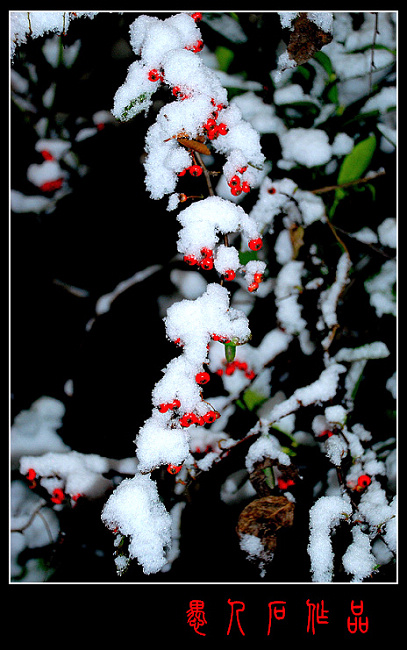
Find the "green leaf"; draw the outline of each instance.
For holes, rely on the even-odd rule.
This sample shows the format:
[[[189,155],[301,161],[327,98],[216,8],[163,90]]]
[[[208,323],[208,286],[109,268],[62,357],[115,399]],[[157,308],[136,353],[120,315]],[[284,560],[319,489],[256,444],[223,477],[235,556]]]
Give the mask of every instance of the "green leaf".
[[[339,172],[337,183],[340,185],[355,181],[360,178],[368,167],[370,163],[376,148],[376,138],[374,134],[366,139],[356,144],[352,150],[344,159]]]
[[[236,347],[237,346],[232,343],[225,343],[225,357],[227,362],[230,363],[234,360],[236,353]]]
[[[258,255],[256,251],[240,251],[239,254],[239,258],[240,264],[245,265],[250,261],[258,259]]]
[[[244,392],[243,398],[244,402],[249,410],[252,411],[266,401],[268,399],[262,394],[258,393],[253,390],[249,389]]]
[[[317,60],[325,70],[330,78],[334,72],[333,67],[330,59],[324,52],[320,51],[315,53],[313,58]]]
[[[234,52],[230,49],[224,46],[217,46],[215,50],[215,54],[218,61],[218,64],[221,71],[226,73],[234,57]]]
[[[146,93],[142,93],[142,94],[130,101],[128,105],[124,108],[120,116],[120,121],[127,121],[131,119],[145,108],[145,101],[150,96]]]

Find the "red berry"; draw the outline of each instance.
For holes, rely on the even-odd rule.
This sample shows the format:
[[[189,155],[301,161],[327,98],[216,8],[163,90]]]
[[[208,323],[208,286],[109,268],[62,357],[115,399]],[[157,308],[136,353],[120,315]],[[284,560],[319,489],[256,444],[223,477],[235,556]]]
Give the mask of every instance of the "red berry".
[[[209,130],[213,129],[217,126],[216,121],[215,119],[211,118],[210,117],[204,125],[204,129],[209,131]]]
[[[62,489],[58,488],[55,488],[53,492],[53,497],[52,495],[51,500],[53,503],[60,504],[64,501],[65,497],[65,496]]]
[[[321,432],[321,434],[317,437],[324,438],[328,438],[332,436],[333,434],[334,433],[330,430],[325,430]]]
[[[185,175],[187,170],[186,169],[182,170],[183,171],[177,173],[177,176],[180,177],[184,176]]]
[[[244,181],[242,185],[242,188],[243,192],[247,193],[251,191],[249,190],[251,189],[249,183],[246,181]]]
[[[199,22],[202,18],[202,13],[200,12],[195,12],[191,14],[191,15],[195,22]]]
[[[213,250],[209,248],[205,247],[201,249],[201,254],[206,257],[213,257]]]
[[[198,263],[198,260],[192,255],[185,255],[184,257],[184,261],[188,264],[192,266]]]
[[[225,280],[230,281],[234,280],[236,276],[235,271],[231,269],[227,269],[224,274]]]
[[[226,375],[230,376],[231,375],[233,374],[236,368],[236,364],[234,361],[228,363],[225,370]]]
[[[63,181],[62,177],[61,179],[57,179],[56,180],[43,183],[40,187],[41,191],[46,192],[51,192],[62,187]]]
[[[242,192],[242,188],[240,186],[236,186],[231,188],[231,194],[234,196],[239,196]]]
[[[240,180],[238,176],[236,175],[234,175],[230,180],[228,183],[230,187],[235,187],[240,186]]]
[[[182,467],[182,465],[178,466],[171,464],[167,466],[167,471],[171,474],[173,475],[178,474]]]
[[[371,479],[369,475],[361,475],[358,479],[358,486],[363,489],[369,486],[371,482]]]
[[[171,404],[171,408],[179,408],[181,406],[181,402],[177,399],[175,399]]]
[[[246,377],[251,380],[255,378],[256,375],[254,371],[252,370],[248,370],[250,371],[246,371],[245,374]]]
[[[168,411],[170,407],[171,406],[167,403],[163,403],[159,405],[158,408],[161,413],[164,413]]]
[[[206,256],[200,263],[200,267],[204,270],[210,270],[212,269],[214,264],[213,259],[212,257]]]
[[[218,416],[216,412],[214,411],[208,411],[203,417],[205,422],[208,424],[214,423]]]
[[[193,165],[188,168],[189,173],[193,176],[197,177],[201,175],[202,173],[202,167],[198,165]]]
[[[220,123],[218,126],[218,133],[221,135],[225,135],[227,134],[229,129],[225,123]]]
[[[230,342],[228,338],[226,336],[218,335],[215,333],[212,334],[212,339],[215,341],[219,341],[226,344]]]
[[[223,374],[223,369],[221,368],[217,370],[216,369],[215,373],[220,376],[224,375]]]
[[[276,193],[276,189],[273,187],[272,187],[268,189],[268,193],[272,194]]]
[[[193,46],[191,49],[194,53],[198,52],[202,50],[204,45],[202,40],[198,40]]]
[[[248,287],[248,291],[251,292],[253,292],[257,290],[259,286],[260,285],[256,282],[252,282]]]
[[[198,418],[197,417],[194,413],[185,413],[180,420],[180,424],[184,427],[188,427],[193,424],[197,422]]]
[[[263,243],[261,238],[257,238],[249,241],[248,245],[251,250],[256,251],[261,249],[263,244]]]
[[[197,383],[201,385],[203,385],[207,383],[210,379],[210,377],[209,373],[205,372],[200,372],[202,373],[198,373],[195,378]]]
[[[258,284],[262,282],[263,280],[263,275],[260,273],[255,273],[254,276],[254,282],[258,283]]]
[[[27,478],[29,481],[33,481],[36,477],[36,473],[34,469],[30,468],[27,473]]]
[[[45,150],[42,150],[41,153],[44,159],[45,160],[49,161],[50,160],[54,160],[54,158],[49,151]]]
[[[241,362],[237,360],[234,361],[234,362],[237,368],[242,370],[245,371],[247,370],[248,366],[249,365],[245,362]]]
[[[237,170],[238,172],[242,174],[247,170],[247,166],[245,166]]]
[[[149,71],[148,75],[148,79],[153,82],[154,82],[158,81],[161,77],[160,73],[155,69],[153,69]]]
[[[209,140],[212,140],[216,138],[218,134],[218,131],[216,126],[207,131],[207,136]]]

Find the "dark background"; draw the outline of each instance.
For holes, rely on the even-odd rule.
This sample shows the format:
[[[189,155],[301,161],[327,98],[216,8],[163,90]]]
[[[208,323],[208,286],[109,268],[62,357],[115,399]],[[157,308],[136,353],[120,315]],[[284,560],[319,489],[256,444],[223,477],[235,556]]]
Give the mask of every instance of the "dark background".
[[[11,350],[11,419],[43,394],[58,398],[68,407],[60,435],[76,451],[118,458],[135,455],[135,434],[151,412],[151,390],[175,350],[167,340],[156,297],[174,292],[168,272],[180,263],[175,261],[177,230],[175,213],[166,211],[167,200],[151,201],[145,189],[142,161],[145,132],[154,118],[154,112],[146,118],[143,113],[128,123],[106,125],[96,136],[74,145],[81,162],[89,166],[89,173],[82,178],[71,176],[72,193],[60,201],[52,214],[11,214],[10,226]],[[247,450],[243,445],[227,461],[200,479],[191,491],[191,502],[187,504],[180,558],[169,573],[147,576],[134,563],[122,578],[117,578],[112,559],[112,537],[99,520],[102,503],[83,503],[62,516],[63,541],[55,548],[43,550],[55,570],[50,582],[200,582],[259,582],[258,570],[241,554],[234,529],[241,507],[228,507],[219,500],[219,488],[229,473],[241,467]],[[13,65],[17,71],[24,70],[24,60],[36,62],[39,80],[32,97],[38,100],[53,78],[58,84],[51,119],[60,113],[73,138],[79,127],[75,119],[82,117],[90,123],[94,111],[111,109],[116,90],[123,81],[134,55],[122,44],[118,58],[118,43],[128,40],[128,28],[137,14],[101,14],[88,23],[86,18],[72,22],[64,41],[68,45],[80,37],[83,43],[73,68],[53,70],[41,54],[42,39],[34,40],[18,49]],[[393,317],[376,318],[362,282],[378,270],[387,257],[370,250],[368,264],[351,283],[340,311],[341,330],[333,346],[356,345],[382,339],[391,351],[391,358],[368,363],[353,416],[382,441],[394,434],[393,401],[384,384],[393,371],[396,337]],[[310,582],[309,563],[306,547],[313,485],[327,474],[328,463],[305,449],[297,460],[304,478],[293,531],[284,534],[266,579],[278,583]],[[282,34],[276,14],[241,14],[241,21],[249,42],[232,46],[235,56],[229,72],[242,72],[264,84],[263,100],[272,101],[273,90],[268,72],[275,67],[275,51]],[[386,176],[376,181],[375,201],[367,192],[351,193],[335,216],[343,229],[355,232],[366,224],[374,229],[387,216],[395,215],[395,156],[377,152],[371,168],[386,167]],[[35,151],[33,125],[39,116],[21,112],[12,102],[10,118],[11,188],[30,194],[35,190],[26,179],[27,166],[42,159]],[[282,389],[287,392],[314,379],[322,359],[313,356],[306,365],[300,349],[294,343],[276,364],[275,374],[288,377]],[[152,264],[162,264],[162,270],[115,299],[109,312],[97,318],[88,332],[85,325],[94,317],[96,300],[116,287],[119,282]],[[274,325],[273,298],[258,303],[249,318],[255,346]],[[331,232],[316,224],[310,236],[317,237],[333,274],[340,251]],[[336,180],[301,169],[288,174],[305,190],[320,187]],[[263,150],[268,160],[276,161],[281,157],[276,136],[262,136]],[[231,43],[202,23],[203,40],[210,48]],[[255,423],[255,414],[241,413],[230,423],[244,433]],[[332,138],[360,108],[353,105],[340,122],[334,118],[327,128]],[[157,470],[165,498],[170,499],[173,478]],[[373,121],[346,127],[349,134],[369,135]],[[310,408],[304,416],[298,415],[298,429],[308,430],[315,412]],[[353,261],[367,253],[362,245],[346,240]],[[395,581],[394,565],[385,568],[373,581]],[[273,259],[272,236],[265,242],[271,275],[277,267]],[[87,290],[88,297],[73,296],[61,283]],[[304,317],[316,318],[315,304],[304,303]],[[69,379],[73,380],[73,396],[67,396],[63,387]],[[248,196],[244,207],[248,210],[256,197]],[[304,113],[301,126],[309,126],[310,116]],[[274,166],[274,178],[287,175]]]

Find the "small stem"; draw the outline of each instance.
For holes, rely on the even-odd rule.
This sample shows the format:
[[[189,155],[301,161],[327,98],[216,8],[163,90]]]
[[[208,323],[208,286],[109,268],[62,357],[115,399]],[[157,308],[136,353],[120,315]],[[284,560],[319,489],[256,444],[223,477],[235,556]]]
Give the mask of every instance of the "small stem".
[[[215,193],[212,186],[210,175],[203,161],[201,156],[198,152],[194,152],[194,153],[199,164],[202,167],[203,171],[206,181],[208,187],[208,191],[210,196],[214,196],[216,194]]]
[[[310,192],[316,194],[320,194],[328,192],[333,191],[355,185],[372,181],[379,177],[383,176],[387,173],[383,170],[378,172],[374,175],[368,176],[344,183],[340,185],[334,185],[328,186],[321,188],[310,190]]]

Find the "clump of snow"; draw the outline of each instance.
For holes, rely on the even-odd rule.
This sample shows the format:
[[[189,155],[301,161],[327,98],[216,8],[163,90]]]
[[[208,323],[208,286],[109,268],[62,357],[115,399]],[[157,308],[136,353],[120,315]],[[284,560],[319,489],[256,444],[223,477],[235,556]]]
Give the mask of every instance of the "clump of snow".
[[[341,521],[350,517],[352,513],[352,507],[348,498],[340,496],[323,496],[318,499],[312,507],[310,511],[310,534],[308,548],[308,552],[311,562],[311,570],[314,582],[324,583],[332,581],[334,556],[332,545],[331,536],[335,527],[339,525]]]
[[[323,130],[314,128],[308,129],[300,127],[293,128],[280,135],[280,141],[282,148],[282,157],[286,162],[300,164],[310,168],[315,166],[319,166],[327,163],[332,157],[332,150],[327,133]]]
[[[371,549],[371,543],[368,535],[362,531],[360,526],[355,526],[352,530],[353,540],[342,558],[342,562],[346,572],[353,576],[351,582],[354,583],[362,582],[364,579],[372,574],[374,568],[377,564],[377,560]]]
[[[245,460],[245,465],[248,472],[252,472],[256,463],[261,461],[266,458],[276,459],[281,465],[290,465],[291,463],[289,456],[281,449],[281,446],[276,437],[272,435],[268,434],[259,437],[250,447]]]
[[[377,316],[381,317],[385,314],[390,314],[395,316],[397,311],[397,305],[395,297],[393,293],[394,286],[397,278],[397,264],[395,260],[387,260],[382,266],[378,274],[367,280],[364,286],[369,295],[370,303],[376,312]]]
[[[60,34],[67,31],[71,20],[78,17],[87,17],[93,19],[99,12],[92,12],[78,11],[74,12],[58,11],[12,11],[10,14],[10,54],[12,59],[14,57],[17,47],[27,42],[27,38],[38,38],[49,32],[53,32]]]
[[[63,417],[65,413],[65,406],[60,400],[46,396],[44,396],[33,402],[29,409],[23,410],[15,417],[11,429],[10,442],[12,467],[17,468],[21,456],[34,454],[39,455],[49,452],[61,452],[70,451],[70,447],[64,443],[58,432],[63,423]]]
[[[265,577],[265,568],[268,563],[270,563],[273,558],[273,552],[267,550],[263,545],[260,538],[254,535],[245,533],[239,537],[239,543],[241,550],[247,554],[249,560],[257,563],[259,568],[261,577]]]
[[[72,497],[79,495],[92,499],[100,498],[114,483],[102,475],[112,470],[129,473],[136,470],[137,466],[135,459],[128,459],[118,460],[105,458],[95,454],[84,454],[74,451],[66,452],[50,452],[37,456],[23,456],[20,460],[20,473],[26,475],[30,469],[34,469],[39,482],[51,495],[55,488],[62,488],[64,493]]]
[[[109,498],[102,511],[102,520],[109,529],[114,530],[118,529],[122,535],[130,539],[128,551],[130,559],[136,559],[143,568],[145,574],[157,573],[166,563],[166,559],[164,549],[170,545],[172,524],[171,517],[160,500],[156,484],[148,475],[137,474],[132,479],[124,479]]]

